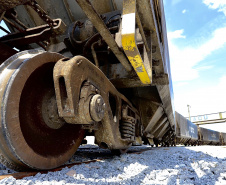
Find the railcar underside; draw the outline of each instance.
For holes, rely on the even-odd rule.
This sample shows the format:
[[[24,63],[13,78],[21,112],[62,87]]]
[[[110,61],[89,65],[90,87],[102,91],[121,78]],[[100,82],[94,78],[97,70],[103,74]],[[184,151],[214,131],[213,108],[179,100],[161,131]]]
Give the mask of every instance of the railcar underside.
[[[1,88],[0,95],[1,108],[0,115],[1,122],[0,131],[0,148],[3,163],[11,168],[23,168],[46,169],[54,168],[64,163],[73,155],[86,135],[94,135],[96,144],[103,148],[121,153],[126,151],[130,145],[143,143],[169,145],[175,144],[175,127],[174,112],[172,102],[172,90],[163,5],[160,0],[115,0],[102,1],[98,0],[68,0],[60,1],[22,0],[6,1],[0,0],[0,18],[7,24],[9,31],[2,27],[0,28],[8,34],[0,38],[1,63],[0,72],[0,84]]]

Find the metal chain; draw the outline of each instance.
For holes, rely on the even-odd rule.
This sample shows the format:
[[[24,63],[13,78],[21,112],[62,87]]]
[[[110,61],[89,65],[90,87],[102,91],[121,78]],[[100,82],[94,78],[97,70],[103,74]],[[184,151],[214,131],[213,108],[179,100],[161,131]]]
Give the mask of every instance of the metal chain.
[[[54,22],[48,15],[38,4],[35,0],[30,0],[32,1],[28,3],[38,14],[42,20],[46,22],[52,29],[54,25]]]

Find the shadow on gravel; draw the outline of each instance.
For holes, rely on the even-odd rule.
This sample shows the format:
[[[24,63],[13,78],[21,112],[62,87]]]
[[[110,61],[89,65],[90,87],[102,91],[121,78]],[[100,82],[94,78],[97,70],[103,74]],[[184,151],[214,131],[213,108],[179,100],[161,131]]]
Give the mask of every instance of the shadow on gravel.
[[[157,148],[145,147],[132,147],[128,152],[140,151],[148,148],[151,151],[146,151],[140,154],[126,154],[119,156],[114,156],[107,150],[97,150],[98,153],[92,152],[91,156],[107,156],[110,158],[104,161],[107,165],[94,163],[89,166],[84,167],[86,168],[90,168],[91,172],[81,171],[80,172],[84,179],[74,179],[76,183],[83,183],[88,184],[96,182],[106,184],[104,183],[141,184],[205,184],[216,184],[217,181],[226,184],[226,172],[225,175],[220,174],[226,171],[226,158],[220,158],[214,157],[204,152],[191,150],[199,147],[183,147]],[[80,151],[80,154],[85,155],[83,151]],[[210,149],[213,149],[212,145]]]
[[[148,150],[138,154],[124,154],[120,156],[113,156],[110,151],[101,149],[97,147],[88,148],[88,147],[79,148],[79,149],[71,160],[71,162],[84,160],[89,160],[99,158],[108,158],[103,161],[87,164],[78,165],[71,168],[66,168],[59,172],[52,172],[46,175],[44,174],[38,174],[34,177],[23,178],[26,181],[32,180],[43,184],[47,181],[51,183],[57,182],[83,184],[158,184],[216,184],[216,182],[226,184],[226,158],[219,158],[211,156],[199,150],[199,147],[175,147],[165,148],[161,147],[157,148],[152,148],[148,146],[142,146],[140,147],[131,147],[128,152],[134,152],[144,150]],[[76,173],[70,177],[67,173],[73,169]],[[214,149],[214,147],[206,146],[205,151],[209,149]],[[223,151],[226,152],[226,147]]]
[[[226,184],[226,158],[222,158],[214,157],[210,155],[205,152],[191,150],[197,147],[185,147],[179,146],[181,147],[161,148],[154,148],[150,155],[154,152],[153,158],[148,167],[140,173],[148,174],[139,183],[150,184],[193,184],[197,185],[210,184],[216,184],[216,182],[223,184]],[[145,165],[148,163],[142,162],[139,164]]]

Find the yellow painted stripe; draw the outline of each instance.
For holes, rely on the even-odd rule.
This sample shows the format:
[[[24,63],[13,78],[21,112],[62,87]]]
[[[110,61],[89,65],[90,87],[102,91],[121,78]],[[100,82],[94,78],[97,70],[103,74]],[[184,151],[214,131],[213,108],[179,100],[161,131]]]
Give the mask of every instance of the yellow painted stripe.
[[[151,81],[146,70],[144,66],[143,61],[141,57],[135,41],[135,34],[131,33],[132,34],[126,34],[122,35],[122,46],[124,50],[125,54],[126,54],[130,62],[137,74],[143,84],[151,84]]]

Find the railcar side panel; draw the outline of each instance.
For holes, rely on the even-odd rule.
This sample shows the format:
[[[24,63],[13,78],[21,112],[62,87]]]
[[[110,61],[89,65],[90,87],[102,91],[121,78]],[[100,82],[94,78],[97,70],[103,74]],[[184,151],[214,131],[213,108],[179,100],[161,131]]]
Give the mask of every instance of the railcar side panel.
[[[184,143],[193,141],[193,142],[198,140],[198,129],[196,125],[187,119],[177,112],[175,112],[177,125],[177,137],[180,138],[180,142]]]
[[[201,136],[200,140],[205,144],[216,144],[220,143],[220,132],[215,131],[208,129],[200,127],[199,126],[199,131]]]
[[[221,139],[221,144],[224,145],[226,144],[226,133],[221,133],[223,132],[220,133]]]

